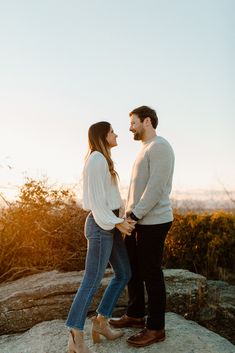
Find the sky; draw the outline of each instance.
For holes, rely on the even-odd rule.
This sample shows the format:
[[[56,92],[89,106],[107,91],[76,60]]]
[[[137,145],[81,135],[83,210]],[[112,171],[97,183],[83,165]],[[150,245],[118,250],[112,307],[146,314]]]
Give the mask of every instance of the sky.
[[[138,106],[147,105],[157,110],[159,121],[157,134],[167,139],[174,149],[176,158],[173,193],[180,193],[191,190],[235,190],[235,32],[235,0],[229,0],[98,0],[39,0],[0,0],[0,193],[8,197],[24,182],[26,177],[41,179],[45,177],[54,185],[78,185],[81,175],[84,157],[87,150],[87,130],[92,123],[103,120],[109,121],[118,135],[118,146],[111,151],[123,189],[127,187],[135,157],[141,146],[140,142],[134,141],[129,129],[129,112]]]

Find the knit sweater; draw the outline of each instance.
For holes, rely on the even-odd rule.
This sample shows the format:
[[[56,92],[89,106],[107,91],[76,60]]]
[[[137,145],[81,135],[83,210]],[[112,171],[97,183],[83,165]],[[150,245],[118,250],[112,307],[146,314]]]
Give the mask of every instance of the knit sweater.
[[[172,148],[168,142],[162,137],[157,136],[145,142],[142,142],[142,147],[137,157],[133,167],[127,201],[126,210],[127,215],[133,212],[135,216],[139,218],[138,224],[148,225],[153,224],[160,224],[169,222],[173,220],[173,215],[169,196],[171,191],[174,166],[174,153]]]
[[[122,204],[120,193],[117,184],[112,181],[107,162],[105,158],[102,153],[95,151],[88,158],[85,164],[83,172],[83,210],[91,211],[97,224],[104,230],[110,230],[114,228],[115,224],[123,222],[123,219],[115,216],[112,210],[119,209]]]

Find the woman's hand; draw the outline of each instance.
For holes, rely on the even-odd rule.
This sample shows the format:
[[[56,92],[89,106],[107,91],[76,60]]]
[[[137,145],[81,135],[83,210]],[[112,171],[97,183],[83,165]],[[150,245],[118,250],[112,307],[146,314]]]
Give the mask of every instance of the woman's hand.
[[[119,229],[120,232],[127,235],[131,235],[132,230],[136,227],[135,226],[136,222],[132,220],[128,219],[129,220],[125,219],[122,223],[119,223],[114,226],[118,229]]]

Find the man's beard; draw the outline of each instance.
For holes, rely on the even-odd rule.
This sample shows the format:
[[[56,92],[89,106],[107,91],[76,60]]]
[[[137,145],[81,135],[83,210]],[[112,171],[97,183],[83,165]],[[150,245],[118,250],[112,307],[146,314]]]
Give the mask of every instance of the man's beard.
[[[135,132],[133,138],[134,136],[134,140],[142,140],[143,134],[144,136],[144,131],[142,130],[139,132]]]
[[[133,138],[134,136],[134,140],[141,140],[140,134],[136,132],[135,134],[134,132]]]

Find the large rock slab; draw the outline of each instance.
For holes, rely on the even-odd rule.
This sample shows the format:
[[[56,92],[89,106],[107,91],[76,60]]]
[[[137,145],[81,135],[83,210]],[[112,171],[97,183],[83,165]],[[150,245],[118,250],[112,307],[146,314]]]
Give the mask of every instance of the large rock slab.
[[[13,333],[24,331],[41,322],[50,320],[66,318],[73,298],[81,282],[84,271],[62,273],[55,271],[52,271],[30,276],[15,281],[0,285],[0,334]],[[176,312],[182,314],[199,310],[204,300],[206,289],[206,278],[200,275],[195,274],[185,270],[164,270],[166,283],[167,297],[167,310]],[[113,273],[108,269],[99,289],[89,310],[94,312],[106,287]],[[117,308],[124,308],[127,303],[127,291],[125,289],[119,299]]]
[[[138,353],[215,353],[235,353],[235,346],[225,339],[214,333],[191,321],[188,321],[176,314],[172,313],[166,313],[166,331],[167,339],[163,342],[159,343],[143,348],[138,348]],[[0,337],[0,353],[67,353],[67,340],[68,338],[67,331],[62,320],[55,320],[38,324],[28,331],[22,334],[3,336]],[[112,342],[108,341],[104,338],[100,344],[93,344],[90,340],[90,320],[86,320],[85,335],[88,346],[96,352],[103,353],[137,353],[136,348],[129,346],[126,342],[127,337],[138,331],[135,329],[126,329],[124,337]]]

